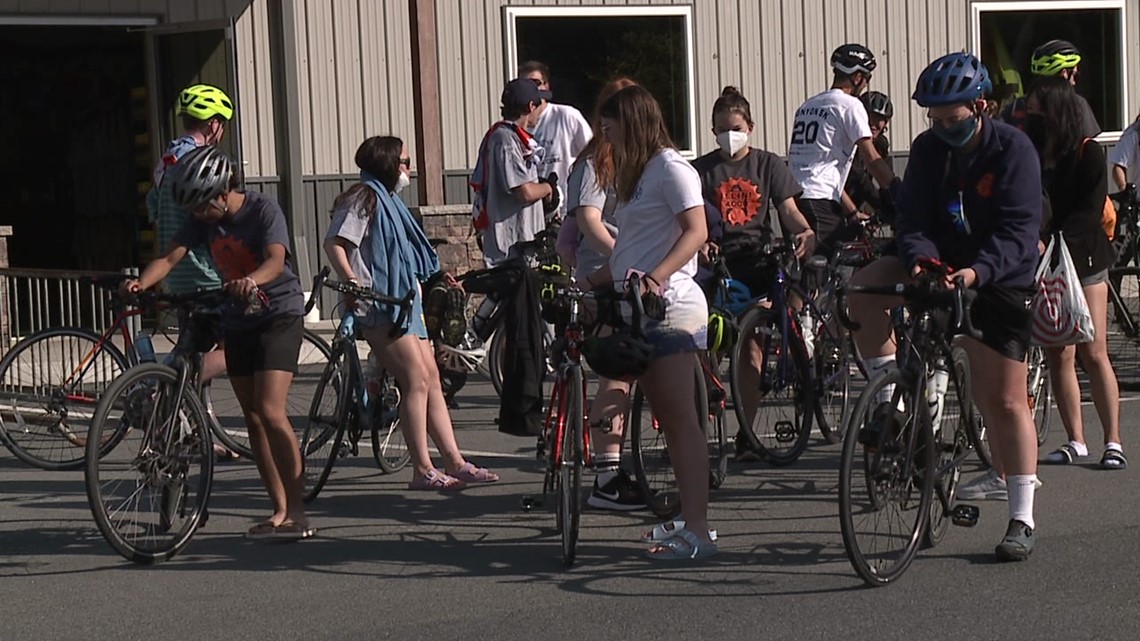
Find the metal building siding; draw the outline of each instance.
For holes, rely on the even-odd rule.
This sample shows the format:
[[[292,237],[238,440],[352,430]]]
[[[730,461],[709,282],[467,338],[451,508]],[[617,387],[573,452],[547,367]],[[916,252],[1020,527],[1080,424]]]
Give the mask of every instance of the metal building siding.
[[[235,36],[237,51],[237,67],[238,87],[235,98],[240,116],[242,149],[245,162],[244,172],[247,178],[275,176],[277,172],[276,143],[273,93],[269,47],[269,24],[266,3],[262,0],[256,0],[236,19]]]

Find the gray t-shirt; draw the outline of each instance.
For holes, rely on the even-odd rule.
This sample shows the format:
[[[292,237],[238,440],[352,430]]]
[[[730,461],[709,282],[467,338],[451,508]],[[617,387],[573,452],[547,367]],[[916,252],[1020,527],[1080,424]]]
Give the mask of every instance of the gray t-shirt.
[[[569,215],[576,216],[578,207],[592,207],[602,211],[602,222],[613,238],[617,238],[618,230],[614,213],[616,206],[616,195],[612,189],[605,191],[598,185],[595,165],[592,158],[587,158],[575,164],[569,176],[566,207]],[[589,242],[580,233],[576,258],[575,278],[580,280],[608,263],[608,256],[604,256],[593,249]]]
[[[370,239],[371,216],[365,207],[363,198],[355,198],[343,203],[334,210],[330,226],[326,234],[325,241],[338,237],[352,244],[353,248],[346,252],[352,271],[361,287],[370,289],[372,284],[372,241],[365,242],[366,237]],[[370,309],[370,305],[364,301],[357,301],[356,310],[357,315],[366,315]]]
[[[286,248],[287,254],[283,273],[271,282],[260,287],[269,299],[269,305],[260,313],[246,314],[245,301],[226,308],[226,329],[248,329],[271,317],[303,314],[304,300],[299,280],[292,266],[291,243],[283,212],[275,200],[258,192],[246,191],[243,207],[213,225],[191,217],[186,224],[174,237],[174,242],[187,248],[207,247],[224,281],[238,280],[254,272],[266,259],[268,245],[281,244]]]
[[[535,156],[526,157],[521,143],[516,133],[509,127],[496,127],[487,140],[486,157],[487,186],[485,192],[485,202],[490,224],[483,232],[483,248],[485,264],[489,267],[499,264],[507,258],[511,247],[517,243],[533,240],[537,233],[545,227],[542,201],[523,206],[511,190],[527,183],[538,181],[538,167],[541,159]]]
[[[726,253],[731,253],[734,245],[746,245],[749,238],[771,239],[770,207],[799,195],[802,191],[785,163],[776,154],[752,147],[747,155],[738,161],[726,158],[717,150],[692,161],[701,179],[705,199],[715,205],[723,217],[724,233],[721,243]]]

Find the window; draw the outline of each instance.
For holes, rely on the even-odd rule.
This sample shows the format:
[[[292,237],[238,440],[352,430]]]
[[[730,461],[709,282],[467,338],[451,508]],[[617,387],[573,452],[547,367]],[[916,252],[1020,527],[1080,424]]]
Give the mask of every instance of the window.
[[[1065,2],[1034,1],[984,2],[972,4],[974,51],[978,51],[994,78],[996,97],[1008,99],[1027,90],[1032,81],[1030,59],[1034,48],[1052,39],[1071,41],[1082,53],[1076,90],[1088,101],[1102,129],[1110,134],[1105,138],[1115,139],[1133,118],[1129,115],[1125,85],[1126,71],[1125,0],[1070,0]]]
[[[687,6],[677,7],[645,7],[505,8],[507,78],[515,77],[519,63],[536,59],[550,66],[554,101],[573,105],[590,119],[598,93],[606,82],[617,76],[629,76],[650,90],[661,105],[666,125],[678,148],[688,156],[694,156],[695,108],[692,37],[692,8]]]

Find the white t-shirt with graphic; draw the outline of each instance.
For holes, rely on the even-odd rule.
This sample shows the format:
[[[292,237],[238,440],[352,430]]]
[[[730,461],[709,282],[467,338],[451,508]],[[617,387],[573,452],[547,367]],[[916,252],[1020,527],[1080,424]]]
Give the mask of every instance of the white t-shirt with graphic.
[[[796,110],[788,154],[788,166],[803,192],[801,197],[805,199],[827,199],[839,202],[854,157],[856,144],[860,139],[872,137],[865,107],[859,99],[838,89],[830,89],[807,100]]]
[[[564,195],[567,193],[569,176],[573,163],[592,137],[592,129],[580,111],[569,105],[548,103],[538,122],[530,132],[534,137],[537,143],[545,149],[545,155],[538,169],[539,177],[544,178],[552,172],[557,173],[559,185]],[[565,203],[559,205],[559,216],[565,213]]]

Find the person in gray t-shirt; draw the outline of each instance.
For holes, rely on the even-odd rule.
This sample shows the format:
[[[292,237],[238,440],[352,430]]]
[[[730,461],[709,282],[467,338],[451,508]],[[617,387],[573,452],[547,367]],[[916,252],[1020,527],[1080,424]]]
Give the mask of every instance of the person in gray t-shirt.
[[[607,264],[618,230],[614,214],[616,199],[612,188],[604,189],[599,186],[594,158],[590,156],[580,159],[574,165],[568,180],[567,215],[575,217],[581,236],[577,248],[575,262],[575,278],[580,280]]]
[[[471,183],[476,186],[476,226],[482,230],[484,260],[488,267],[499,264],[510,256],[511,248],[518,243],[533,240],[537,233],[545,228],[544,210],[554,211],[558,207],[560,198],[555,188],[558,178],[554,173],[540,179],[538,170],[543,160],[544,151],[526,130],[534,125],[542,95],[536,84],[528,79],[517,79],[509,82],[503,92],[501,110],[503,120],[495,124],[483,139]]]

